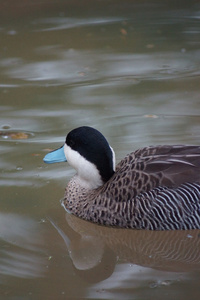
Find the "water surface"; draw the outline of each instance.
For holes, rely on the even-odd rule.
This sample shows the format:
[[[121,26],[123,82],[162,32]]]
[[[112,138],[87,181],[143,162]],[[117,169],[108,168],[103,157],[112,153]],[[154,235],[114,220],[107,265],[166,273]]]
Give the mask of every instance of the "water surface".
[[[127,230],[100,227],[83,221],[67,214],[60,205],[67,182],[74,172],[67,164],[45,166],[42,160],[44,155],[50,150],[60,146],[64,143],[65,136],[71,129],[83,125],[93,126],[102,132],[116,151],[117,163],[128,153],[140,147],[159,144],[200,144],[200,87],[199,83],[200,67],[200,6],[198,1],[182,1],[181,6],[171,1],[91,1],[61,1],[44,1],[35,1],[34,5],[23,1],[0,4],[1,23],[0,30],[1,43],[0,70],[0,152],[0,185],[1,191],[0,216],[0,299],[171,299],[200,299],[200,248],[199,231],[155,232]]]

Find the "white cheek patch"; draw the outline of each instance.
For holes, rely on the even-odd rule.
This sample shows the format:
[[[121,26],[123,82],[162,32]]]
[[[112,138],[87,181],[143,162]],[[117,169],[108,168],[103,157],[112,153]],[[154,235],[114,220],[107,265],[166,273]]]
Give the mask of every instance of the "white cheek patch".
[[[64,151],[66,158],[68,162],[77,172],[77,178],[79,182],[79,183],[82,187],[90,189],[94,189],[102,185],[104,183],[103,182],[100,175],[98,170],[95,165],[88,161],[76,151],[74,150],[66,144],[64,146]]]

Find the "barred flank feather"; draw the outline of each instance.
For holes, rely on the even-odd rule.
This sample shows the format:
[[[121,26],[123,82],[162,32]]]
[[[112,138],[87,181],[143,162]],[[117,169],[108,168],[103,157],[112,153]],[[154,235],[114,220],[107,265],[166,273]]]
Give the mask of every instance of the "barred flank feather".
[[[163,230],[186,229],[191,229],[200,228],[200,185],[196,183],[186,183],[175,189],[167,188],[159,187],[161,188],[156,188],[149,192],[140,195],[136,197],[136,201],[140,204],[140,210],[137,211],[137,221],[134,217],[130,224],[130,228],[141,228],[155,230]],[[148,206],[143,205],[143,210],[142,207],[142,203],[148,203]]]

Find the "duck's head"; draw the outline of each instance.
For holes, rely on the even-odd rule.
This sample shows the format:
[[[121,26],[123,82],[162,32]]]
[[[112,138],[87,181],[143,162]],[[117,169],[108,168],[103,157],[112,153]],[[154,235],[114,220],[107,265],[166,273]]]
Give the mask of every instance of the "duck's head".
[[[51,163],[62,162],[67,161],[77,172],[77,178],[81,186],[90,189],[94,189],[102,185],[111,178],[114,173],[115,169],[115,154],[113,150],[108,143],[104,136],[97,130],[93,128],[87,126],[83,126],[75,129],[68,133],[65,143],[62,147],[47,154],[43,159],[45,163]]]

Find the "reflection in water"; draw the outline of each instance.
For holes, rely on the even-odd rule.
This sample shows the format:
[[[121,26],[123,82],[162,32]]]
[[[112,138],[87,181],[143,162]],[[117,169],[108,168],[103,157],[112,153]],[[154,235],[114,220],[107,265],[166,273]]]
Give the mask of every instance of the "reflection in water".
[[[12,66],[8,65],[8,70],[6,70],[5,75],[11,78],[20,79],[36,84],[34,82],[48,81],[48,85],[54,84],[56,83],[60,85],[66,83],[71,84],[78,83],[82,84],[84,82],[88,84],[88,81],[90,81],[89,87],[93,81],[95,84],[97,80],[102,80],[106,82],[104,84],[113,86],[120,84],[120,86],[128,85],[132,86],[133,84],[138,83],[142,80],[161,80],[183,78],[190,76],[199,75],[199,51],[190,51],[190,53],[173,52],[169,52],[142,54],[129,53],[121,54],[115,54],[108,51],[104,52],[100,51],[90,52],[92,51],[76,50],[71,49],[64,51],[61,49],[52,49],[52,47],[46,47],[45,49],[38,48],[38,52],[42,51],[42,54],[49,55],[51,52],[56,57],[52,60],[30,63],[25,62]],[[6,63],[3,59],[0,63],[6,66]]]
[[[41,24],[46,27],[37,31],[51,31],[60,30],[79,27],[88,26],[93,25],[91,26],[100,25],[105,25],[115,23],[122,21],[123,21],[123,18],[118,17],[113,17],[105,18],[107,17],[101,18],[88,18],[84,19],[78,18],[65,18],[61,17],[57,18],[53,17],[55,18],[48,18],[42,19],[37,21],[35,25],[39,25]]]
[[[0,278],[0,282],[7,276],[13,276],[19,278],[33,278],[40,277],[44,276],[45,270],[44,254],[42,249],[42,245],[43,247],[41,232],[38,236],[38,224],[32,219],[13,214],[8,214],[0,213]]]
[[[116,262],[116,257],[112,255],[112,249],[109,249],[102,241],[99,237],[92,234],[91,236],[83,233],[83,235],[77,234],[72,230],[69,234],[69,236],[73,236],[71,240],[63,230],[61,230],[53,220],[49,218],[50,222],[56,229],[63,239],[66,245],[71,259],[75,268],[77,274],[81,277],[88,282],[92,283],[97,282],[104,280],[109,277],[110,277],[114,270]]]
[[[137,275],[137,269],[147,274],[147,278],[151,269],[170,272],[188,272],[200,269],[200,230],[182,231],[168,231],[164,232],[156,231],[140,231],[105,227],[90,223],[66,213],[66,219],[70,229],[70,232],[64,232],[51,220],[52,224],[65,241],[69,254],[78,274],[89,281],[97,282],[111,276],[116,267],[120,269],[119,265],[134,265],[134,271]],[[173,277],[175,275],[169,275]]]
[[[170,285],[172,289],[172,285],[177,283],[186,276],[179,274],[170,272],[156,271],[152,272],[151,268],[146,268],[141,266],[133,265],[126,263],[123,263],[116,265],[115,271],[112,275],[108,280],[95,284],[88,292],[88,298],[97,299],[120,299],[151,299],[147,288],[150,289],[162,288]],[[142,289],[142,297],[134,296]],[[166,296],[160,298],[164,300]],[[168,297],[167,299],[173,299]],[[152,299],[157,299],[156,297]],[[161,291],[162,295],[162,289]],[[126,291],[126,293],[123,292]]]

